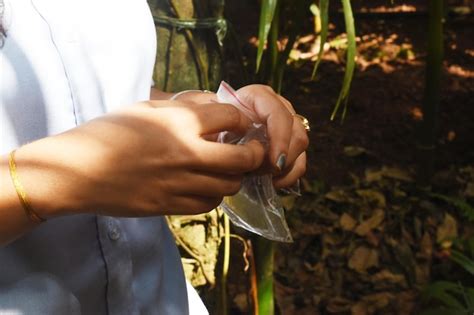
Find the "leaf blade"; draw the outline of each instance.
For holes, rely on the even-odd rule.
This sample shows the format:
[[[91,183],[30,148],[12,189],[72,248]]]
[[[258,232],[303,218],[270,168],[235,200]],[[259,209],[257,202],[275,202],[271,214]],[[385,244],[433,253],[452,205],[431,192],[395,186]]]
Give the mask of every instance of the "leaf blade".
[[[261,12],[260,16],[259,25],[259,40],[257,52],[256,71],[259,71],[263,55],[266,40],[267,40],[272,23],[278,1],[279,0],[262,0]]]
[[[312,78],[313,81],[315,78],[324,53],[324,46],[327,40],[329,25],[329,0],[320,0],[320,4],[319,6],[321,23],[320,42],[320,46],[318,54],[317,60],[313,69]]]
[[[355,27],[354,18],[351,5],[350,0],[341,0],[342,2],[346,27],[346,31],[348,42],[347,54],[346,63],[346,68],[343,81],[342,88],[335,106],[331,116],[331,120],[334,120],[336,116],[339,111],[341,104],[344,103],[344,107],[341,119],[343,121],[347,112],[347,103],[350,89],[355,68],[356,46],[356,32]]]

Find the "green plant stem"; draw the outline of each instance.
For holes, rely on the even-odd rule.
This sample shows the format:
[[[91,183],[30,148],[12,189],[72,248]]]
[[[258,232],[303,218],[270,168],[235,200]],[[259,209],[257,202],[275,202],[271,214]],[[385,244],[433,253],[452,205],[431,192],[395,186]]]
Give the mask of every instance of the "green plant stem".
[[[320,44],[317,62],[315,64],[312,75],[312,76],[313,81],[316,77],[317,71],[322,60],[322,57],[324,53],[324,46],[327,40],[328,31],[329,27],[329,0],[320,0],[320,8],[319,6],[320,12],[321,25],[320,40]]]
[[[255,258],[257,281],[258,304],[259,314],[273,315],[275,310],[274,305],[273,276],[274,265],[273,261],[274,255],[274,243],[259,236],[255,236]]]
[[[428,54],[426,64],[425,85],[425,89],[423,105],[423,120],[419,129],[418,152],[418,181],[420,185],[424,186],[428,185],[434,170],[434,166],[436,143],[436,138],[439,112],[442,66],[444,51],[443,28],[444,4],[444,0],[429,0],[429,7],[428,38]]]
[[[269,62],[269,67],[270,71],[268,73],[269,76],[267,80],[271,86],[275,89],[276,85],[275,81],[279,57],[279,49],[278,45],[279,29],[279,22],[280,6],[278,2],[275,9],[273,20],[270,31],[268,43],[269,57],[270,55]]]
[[[224,220],[224,251],[222,272],[221,283],[221,304],[222,308],[221,310],[221,314],[226,315],[228,314],[229,310],[227,295],[227,281],[229,268],[230,256],[230,224],[229,217],[225,213],[223,214]]]
[[[310,0],[301,0],[296,4],[295,15],[295,20],[291,27],[289,32],[288,41],[284,50],[279,54],[279,58],[276,70],[274,75],[272,87],[277,93],[281,93],[284,74],[287,67],[287,63],[291,52],[297,39],[302,27],[305,20],[305,13],[307,9],[310,4]]]
[[[331,120],[334,120],[339,110],[341,104],[344,104],[343,112],[341,117],[341,121],[343,121],[345,117],[347,110],[347,104],[354,71],[355,69],[356,45],[356,35],[355,26],[351,4],[350,0],[341,0],[342,2],[347,36],[348,44],[347,50],[346,67],[342,88],[335,106],[333,112],[331,116]]]
[[[263,54],[265,46],[270,30],[274,17],[275,10],[277,5],[279,1],[277,0],[262,0],[262,2],[259,23],[259,42],[257,52],[256,69],[256,73],[259,72]]]

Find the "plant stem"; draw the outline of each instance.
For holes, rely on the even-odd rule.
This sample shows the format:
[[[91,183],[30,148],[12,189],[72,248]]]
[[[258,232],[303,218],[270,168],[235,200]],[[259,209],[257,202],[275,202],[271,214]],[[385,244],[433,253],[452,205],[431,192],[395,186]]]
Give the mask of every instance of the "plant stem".
[[[274,265],[273,261],[274,255],[274,243],[257,235],[254,239],[255,249],[255,258],[257,278],[258,304],[259,314],[272,315],[274,314],[274,303],[273,280],[273,275]]]
[[[424,101],[423,102],[423,120],[419,129],[418,152],[418,181],[420,185],[424,186],[428,185],[434,170],[437,128],[439,116],[440,95],[444,44],[443,35],[444,9],[444,0],[431,0],[429,5],[428,40],[428,53],[426,65]]]
[[[227,281],[229,268],[230,254],[230,226],[229,217],[225,213],[223,214],[224,220],[224,250],[223,265],[221,281],[221,302],[222,308],[221,310],[223,315],[227,315],[229,310],[227,295]]]
[[[275,10],[271,27],[269,35],[268,45],[269,53],[269,65],[270,63],[268,74],[269,75],[268,82],[275,90],[276,84],[275,80],[279,56],[278,40],[279,34],[280,4],[278,0]]]

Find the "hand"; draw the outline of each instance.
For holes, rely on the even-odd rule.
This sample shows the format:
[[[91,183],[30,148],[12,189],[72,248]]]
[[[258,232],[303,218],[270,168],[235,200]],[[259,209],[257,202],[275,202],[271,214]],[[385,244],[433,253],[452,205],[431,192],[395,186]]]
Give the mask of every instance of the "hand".
[[[274,92],[270,87],[262,85],[249,85],[238,90],[237,94],[244,103],[252,107],[261,123],[266,124],[268,133],[270,140],[270,146],[267,161],[273,169],[274,175],[274,186],[277,188],[283,188],[292,186],[306,172],[306,152],[309,142],[307,132],[299,118],[294,116],[295,110],[289,101]]]
[[[252,123],[232,105],[214,104],[191,104],[186,102],[150,101],[135,105],[99,118],[59,135],[35,142],[18,149],[16,156],[19,173],[34,208],[44,217],[81,212],[94,212],[114,216],[142,216],[198,213],[211,210],[221,202],[223,196],[235,194],[239,191],[243,175],[260,167],[264,158],[264,149],[257,141],[241,146],[216,143],[204,140],[205,135],[227,130],[243,133]]]
[[[275,93],[271,87],[262,85],[249,85],[237,91],[239,98],[246,104],[250,106],[260,119],[260,122],[266,124],[270,140],[270,146],[269,153],[266,160],[267,167],[261,172],[269,172],[268,167],[274,174],[274,186],[277,188],[283,188],[292,186],[306,171],[306,151],[309,141],[306,131],[300,119],[294,116],[295,111],[290,102],[281,96]],[[196,103],[208,103],[217,101],[216,95],[212,93],[194,92],[190,92],[178,97],[178,99],[187,100]]]

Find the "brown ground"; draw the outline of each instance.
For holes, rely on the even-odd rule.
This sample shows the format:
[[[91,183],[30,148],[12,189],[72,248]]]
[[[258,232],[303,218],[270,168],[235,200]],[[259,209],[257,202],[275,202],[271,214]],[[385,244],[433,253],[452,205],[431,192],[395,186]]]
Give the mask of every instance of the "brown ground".
[[[349,173],[368,167],[366,163],[393,164],[409,167],[413,167],[416,141],[416,127],[422,102],[424,82],[424,67],[427,27],[424,1],[396,1],[397,7],[416,7],[420,12],[387,16],[377,15],[363,15],[356,17],[357,34],[361,39],[359,43],[359,61],[351,91],[347,119],[342,125],[338,122],[331,122],[329,118],[341,87],[343,72],[341,53],[329,52],[325,57],[326,61],[321,64],[317,81],[309,80],[314,63],[308,62],[288,70],[283,88],[283,94],[292,101],[298,111],[309,118],[312,126],[309,171],[309,178],[317,177],[329,184],[341,184]],[[437,152],[437,166],[442,168],[452,164],[464,164],[474,160],[474,101],[472,96],[474,91],[474,17],[450,19],[446,25],[446,48],[440,120],[439,145]],[[253,37],[256,14],[250,12],[252,6],[242,1],[234,12],[238,12],[238,23],[233,19],[239,35],[248,38]],[[344,146],[359,146],[369,151],[371,158],[361,164],[359,160],[343,157]],[[372,9],[391,8],[389,0],[355,1],[355,12]],[[331,18],[335,28],[330,32],[333,37],[343,32],[343,19],[337,12],[331,12]],[[397,56],[402,45],[415,55],[409,59]],[[253,61],[254,48],[250,45],[246,45],[243,52]]]
[[[299,112],[310,120],[312,129],[307,178],[309,182],[317,182],[329,187],[346,184],[352,180],[350,174],[361,176],[368,167],[380,168],[385,165],[394,166],[407,170],[415,170],[416,129],[420,119],[424,81],[424,64],[427,28],[427,21],[425,1],[395,1],[399,9],[403,4],[418,11],[412,14],[386,15],[360,15],[356,17],[357,34],[360,38],[358,67],[355,74],[349,102],[349,108],[346,120],[343,124],[331,122],[329,118],[340,89],[343,73],[343,64],[341,54],[335,51],[327,52],[316,81],[310,81],[313,62],[294,62],[286,74],[283,94],[292,101]],[[471,15],[447,19],[446,28],[446,49],[436,162],[437,171],[474,164],[474,19]],[[278,264],[299,270],[303,261],[318,260],[316,252],[307,252],[307,248],[314,250],[323,235],[316,232],[310,236],[297,233],[296,242],[292,247],[283,247],[278,253],[294,254],[295,258],[293,262],[287,257],[277,257]],[[258,8],[253,1],[235,1],[230,15],[239,35],[249,41],[254,35]],[[318,304],[319,300],[311,302],[302,287],[303,282],[317,289],[319,284],[305,278],[302,283],[284,283],[283,295],[291,299],[294,312],[300,314],[326,314],[328,307],[319,313],[314,307],[305,307],[309,304]],[[242,290],[248,287],[246,274],[239,270],[238,262],[242,248],[235,241],[234,246],[230,288],[231,298],[243,299]],[[390,8],[390,0],[366,1],[354,1],[356,13],[384,6]],[[334,25],[331,31],[331,39],[343,32],[343,19],[337,12],[331,12],[331,18]],[[363,148],[367,152],[355,158],[343,153],[349,147]],[[294,278],[283,269],[276,273],[282,296],[281,283]],[[242,49],[250,61],[254,59],[255,48],[249,43]],[[344,297],[356,301],[361,289],[356,285],[346,289],[355,295]],[[417,295],[402,291],[412,300]],[[235,302],[232,313],[239,314]],[[418,239],[414,239],[412,249],[417,246]],[[347,310],[332,314],[350,314]],[[234,78],[234,85],[238,86],[239,80]],[[458,5],[464,1],[452,1]],[[294,215],[290,215],[294,226]],[[322,225],[320,220],[314,226]],[[333,210],[340,216],[339,210]],[[317,293],[312,299],[318,299]],[[397,299],[405,297],[401,294]]]

